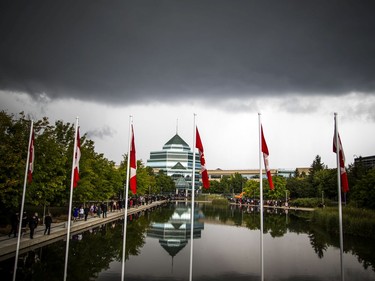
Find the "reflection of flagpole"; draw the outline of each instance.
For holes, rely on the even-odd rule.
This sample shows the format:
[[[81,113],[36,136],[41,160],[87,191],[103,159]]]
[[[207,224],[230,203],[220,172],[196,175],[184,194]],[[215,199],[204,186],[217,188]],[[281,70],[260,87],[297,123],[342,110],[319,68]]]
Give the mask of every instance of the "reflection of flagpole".
[[[262,156],[262,150],[261,129],[261,115],[262,114],[258,113],[259,129],[259,171],[260,191],[260,249],[261,259],[260,263],[261,269],[261,280],[263,281],[264,279],[264,261],[263,242],[263,187],[262,170],[262,166],[261,162]]]
[[[122,271],[121,280],[125,280],[125,275],[124,277],[125,271],[125,262],[126,254],[125,256],[126,246],[126,242],[127,224],[128,204],[128,193],[129,187],[130,167],[130,151],[131,147],[132,133],[131,128],[133,120],[132,121],[132,116],[129,116],[129,135],[128,145],[127,166],[127,172],[125,188],[125,207],[124,220],[123,239],[123,243],[122,264]]]
[[[192,182],[192,190],[191,194],[192,198],[191,209],[191,225],[190,250],[190,258],[189,277],[189,281],[192,281],[192,275],[193,255],[193,248],[194,228],[194,219],[195,189],[195,167],[196,157],[195,153],[196,141],[196,124],[195,120],[196,114],[194,114],[194,119],[193,146],[193,161]]]
[[[70,195],[69,206],[67,230],[66,245],[65,263],[64,270],[64,281],[67,279],[67,268],[68,264],[69,246],[70,236],[71,222],[72,202],[73,193],[74,173],[76,160],[77,146],[77,142],[78,122],[78,116],[76,119],[76,123],[74,141],[73,155],[72,166],[71,178]]]
[[[23,192],[22,197],[21,210],[19,214],[19,224],[18,235],[16,252],[14,268],[13,277],[13,281],[17,280],[16,279],[16,276],[18,264],[18,259],[20,243],[21,233],[22,227],[21,227],[24,209],[25,196],[26,190],[26,186],[29,168],[30,152],[30,148],[32,140],[33,130],[33,121],[31,121],[30,135],[29,139],[28,150],[27,156],[25,173],[24,180]]]
[[[341,188],[341,175],[340,154],[340,149],[341,151],[339,136],[338,132],[338,128],[337,113],[334,113],[335,129],[335,139],[336,151],[337,173],[338,190],[339,218],[339,224],[340,246],[340,256],[341,276],[341,280],[344,281],[343,256],[343,235],[342,214],[342,209]]]

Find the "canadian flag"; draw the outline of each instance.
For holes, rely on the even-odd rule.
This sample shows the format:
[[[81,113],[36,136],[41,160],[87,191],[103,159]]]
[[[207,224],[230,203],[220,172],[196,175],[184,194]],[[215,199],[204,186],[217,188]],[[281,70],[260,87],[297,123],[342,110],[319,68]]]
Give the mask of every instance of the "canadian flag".
[[[337,133],[338,137],[339,145],[339,157],[340,169],[341,187],[343,192],[345,193],[349,191],[349,187],[347,175],[345,167],[345,157],[341,141],[339,133]],[[333,152],[336,153],[337,153],[337,149],[336,145],[337,141],[336,136],[336,132],[334,133],[333,144]]]
[[[81,155],[80,146],[80,137],[79,128],[78,126],[77,131],[76,148],[74,164],[74,171],[73,186],[75,189],[78,185],[78,181],[80,180],[79,171],[79,163]]]
[[[198,148],[200,156],[201,170],[202,179],[203,187],[207,189],[210,187],[209,179],[207,170],[205,166],[205,159],[203,146],[201,140],[198,129],[196,126],[196,148]]]
[[[263,132],[263,129],[261,125],[261,149],[263,154],[264,162],[265,167],[269,184],[271,190],[275,189],[274,188],[274,187],[270,170],[269,165],[269,153],[268,149]]]
[[[28,182],[30,183],[32,182],[32,178],[34,167],[34,131],[32,131],[31,136],[29,147],[29,155],[28,172]]]
[[[137,167],[136,158],[136,153],[134,136],[133,124],[131,127],[132,134],[130,152],[130,188],[133,194],[136,194],[137,185],[136,174]]]

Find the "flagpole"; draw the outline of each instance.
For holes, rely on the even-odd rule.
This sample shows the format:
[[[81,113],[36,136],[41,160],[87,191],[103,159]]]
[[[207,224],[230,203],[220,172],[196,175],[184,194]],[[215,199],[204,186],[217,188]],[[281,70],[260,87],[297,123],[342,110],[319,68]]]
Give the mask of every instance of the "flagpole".
[[[338,193],[339,215],[339,224],[340,246],[340,259],[341,277],[341,281],[344,281],[344,277],[343,258],[343,235],[342,214],[342,209],[341,188],[341,173],[340,156],[340,152],[341,150],[339,137],[338,130],[338,122],[337,113],[334,113],[335,127],[336,154],[337,170]]]
[[[21,227],[24,209],[25,196],[28,173],[30,156],[30,148],[32,139],[33,129],[33,121],[31,120],[30,134],[29,138],[28,149],[26,164],[24,180],[23,192],[22,195],[21,210],[19,214],[19,222],[18,235],[16,251],[15,261],[14,265],[13,280],[14,281],[16,280],[16,276],[18,264],[18,260],[20,244],[21,233],[22,227]]]
[[[74,142],[73,155],[72,166],[71,177],[70,194],[69,205],[67,231],[66,240],[66,252],[65,256],[64,277],[64,281],[66,281],[67,277],[68,258],[69,254],[69,247],[70,237],[71,223],[72,203],[73,193],[74,173],[76,157],[77,149],[77,138],[79,118],[77,116],[76,119],[75,131]]]
[[[194,228],[194,215],[195,195],[195,167],[196,157],[195,153],[196,141],[196,114],[194,114],[194,124],[193,129],[194,127],[193,134],[193,162],[192,183],[192,190],[191,194],[192,198],[191,209],[191,227],[190,232],[191,230],[190,237],[190,257],[189,276],[189,281],[192,281],[192,277],[193,257],[193,248]]]
[[[263,187],[262,170],[262,166],[261,162],[262,156],[262,150],[261,129],[261,115],[262,114],[258,113],[258,117],[259,135],[259,170],[260,190],[260,245],[261,259],[260,263],[261,271],[261,280],[263,281],[264,279],[264,260],[263,239]]]
[[[128,204],[128,195],[129,187],[130,167],[130,158],[131,140],[132,134],[131,127],[133,122],[133,118],[130,114],[129,119],[129,127],[128,142],[128,146],[127,167],[127,172],[125,188],[125,207],[124,218],[123,239],[122,262],[122,267],[121,280],[125,280],[125,262],[126,254],[125,256],[126,246],[126,242],[127,224]]]

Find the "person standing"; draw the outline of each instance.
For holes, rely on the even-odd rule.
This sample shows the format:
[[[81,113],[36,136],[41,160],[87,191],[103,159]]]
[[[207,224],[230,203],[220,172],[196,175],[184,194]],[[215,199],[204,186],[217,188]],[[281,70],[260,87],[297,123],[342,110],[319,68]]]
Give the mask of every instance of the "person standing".
[[[52,218],[50,213],[49,212],[45,218],[45,229],[44,234],[45,236],[47,232],[49,236],[50,234],[51,226],[52,222]]]
[[[86,222],[88,217],[89,211],[90,210],[88,206],[86,205],[84,209],[84,219]]]
[[[28,224],[29,222],[30,235],[30,239],[33,239],[34,231],[37,225],[37,218],[34,214],[33,216],[30,216],[29,220]]]
[[[9,238],[13,233],[14,236],[12,237],[16,237],[16,235],[18,227],[19,220],[18,215],[18,213],[12,213],[10,220],[11,220],[11,230],[9,234],[8,235]]]
[[[107,206],[104,202],[103,204],[102,202],[101,207],[103,214],[103,218],[106,218],[107,216]]]

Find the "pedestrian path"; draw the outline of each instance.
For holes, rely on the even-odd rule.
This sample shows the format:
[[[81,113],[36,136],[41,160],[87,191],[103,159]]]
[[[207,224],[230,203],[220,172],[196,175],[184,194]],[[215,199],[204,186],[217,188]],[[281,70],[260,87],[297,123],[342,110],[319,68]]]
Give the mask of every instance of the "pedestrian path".
[[[63,222],[59,223],[52,223],[50,235],[44,235],[44,225],[38,226],[35,230],[33,239],[30,239],[29,232],[27,232],[21,237],[20,248],[20,254],[39,247],[50,244],[62,239],[66,239],[67,231],[67,222]],[[87,221],[83,220],[78,220],[71,223],[71,234],[80,231],[84,231],[96,226],[104,224],[114,220],[120,219],[124,217],[124,209],[120,211],[107,212],[107,217],[88,217]],[[0,261],[5,260],[15,255],[17,247],[17,239],[12,236],[9,239],[8,235],[0,236]],[[128,209],[128,215],[135,214],[164,204],[168,201],[165,200],[161,201],[157,201],[150,204]]]

